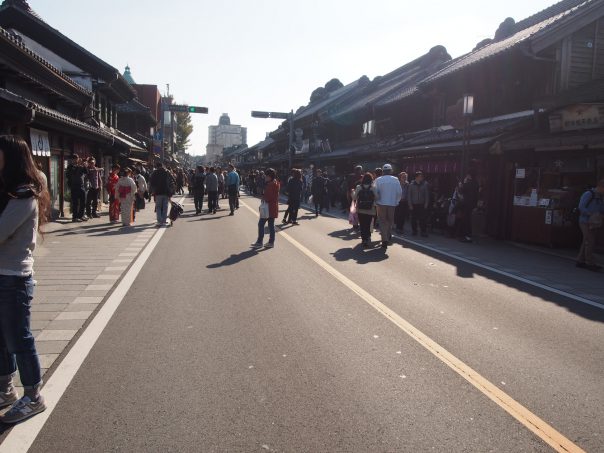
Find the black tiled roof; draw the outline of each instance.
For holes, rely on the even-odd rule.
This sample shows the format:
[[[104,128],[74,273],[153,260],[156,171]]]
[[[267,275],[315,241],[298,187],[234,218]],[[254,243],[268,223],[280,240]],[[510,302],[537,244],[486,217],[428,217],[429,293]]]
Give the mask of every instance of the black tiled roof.
[[[127,103],[119,104],[116,106],[118,113],[131,113],[150,114],[150,109],[146,106],[141,103],[136,99],[132,100]]]
[[[520,31],[533,26],[547,19],[559,14],[563,13],[563,12],[578,6],[585,2],[587,0],[563,0],[529,17],[518,22],[514,26],[514,30],[516,33]]]
[[[477,63],[487,60],[521,46],[528,46],[530,41],[543,35],[581,10],[602,0],[584,0],[580,2],[567,0],[553,6],[517,24],[515,28],[517,32],[507,38],[492,43],[480,48],[457,59],[437,73],[426,78],[420,85],[431,83]]]
[[[2,88],[0,88],[0,98],[5,99],[13,103],[21,105],[30,110],[35,111],[35,119],[46,118],[67,126],[75,128],[82,132],[111,141],[113,135],[109,130],[100,128],[83,122],[67,115],[27,99],[19,95]]]
[[[83,87],[76,82],[36,53],[30,49],[21,41],[6,29],[0,27],[0,39],[19,49],[26,56],[36,61],[46,69],[65,81],[70,87],[88,96],[92,96],[92,92]]]
[[[84,131],[109,139],[113,136],[110,132],[101,128],[90,125],[54,110],[36,103],[30,102],[31,108],[39,115],[56,120],[60,122]]]
[[[361,84],[361,78],[328,94],[325,99],[310,104],[300,111],[295,114],[294,122],[302,120],[322,111],[342,97],[350,93]]]
[[[33,34],[32,38],[42,40],[47,48],[59,54],[63,51],[69,55],[68,59],[80,66],[83,61],[87,67],[83,69],[93,72],[97,72],[107,78],[117,77],[115,85],[122,97],[129,100],[136,96],[136,92],[126,81],[119,71],[48,24],[30,8],[26,1],[20,0],[5,0],[0,7],[0,26],[12,26],[28,35]]]
[[[345,103],[334,111],[330,111],[329,116],[335,119],[369,107],[381,101],[385,98],[395,98],[399,93],[416,87],[416,84],[428,74],[427,67],[426,55],[425,55],[411,62],[382,77],[378,77],[363,87],[356,89],[356,96],[350,102]]]

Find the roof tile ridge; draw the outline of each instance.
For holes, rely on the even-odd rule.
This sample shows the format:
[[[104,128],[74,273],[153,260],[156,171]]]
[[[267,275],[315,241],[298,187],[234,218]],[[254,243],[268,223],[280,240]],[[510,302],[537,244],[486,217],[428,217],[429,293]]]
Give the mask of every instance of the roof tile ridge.
[[[83,87],[70,77],[61,71],[60,69],[53,65],[37,53],[28,47],[21,41],[16,38],[12,33],[0,26],[0,34],[8,40],[14,45],[26,53],[37,61],[62,78],[72,84],[74,88],[82,92],[87,95],[91,96],[92,92]]]

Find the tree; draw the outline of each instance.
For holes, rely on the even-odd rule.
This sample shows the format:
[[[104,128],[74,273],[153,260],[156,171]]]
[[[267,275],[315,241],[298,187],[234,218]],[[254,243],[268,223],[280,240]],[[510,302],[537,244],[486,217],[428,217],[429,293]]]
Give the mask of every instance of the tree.
[[[193,131],[193,126],[191,122],[191,116],[189,112],[176,112],[175,114],[177,123],[176,128],[176,148],[179,150],[184,151],[190,146],[189,137]]]

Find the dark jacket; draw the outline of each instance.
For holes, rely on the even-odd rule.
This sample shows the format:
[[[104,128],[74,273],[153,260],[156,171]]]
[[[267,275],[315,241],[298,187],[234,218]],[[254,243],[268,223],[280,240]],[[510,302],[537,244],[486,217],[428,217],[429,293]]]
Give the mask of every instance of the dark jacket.
[[[203,194],[205,190],[205,177],[206,177],[205,173],[195,173],[191,178],[191,184],[192,190],[196,193],[201,193]]]
[[[66,170],[66,177],[68,185],[72,189],[85,189],[86,186],[87,170],[84,166],[70,164]]]
[[[303,182],[300,180],[294,178],[290,178],[287,184],[286,189],[288,196],[289,202],[299,202],[301,199],[303,188]]]
[[[163,195],[172,196],[174,188],[174,181],[171,175],[163,168],[158,168],[152,173],[150,180],[151,192],[155,195]]]
[[[326,180],[321,176],[315,176],[312,181],[311,192],[314,198],[321,196],[322,197],[326,192]]]

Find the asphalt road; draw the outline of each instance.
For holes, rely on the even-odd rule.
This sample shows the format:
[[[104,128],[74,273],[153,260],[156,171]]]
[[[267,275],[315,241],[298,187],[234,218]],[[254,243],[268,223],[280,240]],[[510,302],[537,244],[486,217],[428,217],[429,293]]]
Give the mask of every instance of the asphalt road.
[[[224,210],[213,216],[192,217],[189,199],[186,215],[168,230],[33,445],[31,452],[124,451],[128,452],[371,451],[551,451],[546,443],[497,405],[285,238],[278,236],[275,250],[249,250],[256,234],[257,215],[243,206],[232,218]],[[363,251],[345,221],[324,217],[315,219],[305,215],[300,226],[282,230],[345,277],[355,283],[586,451],[604,451],[604,312],[448,259],[396,245],[384,252],[380,249]],[[241,201],[255,210],[258,201],[244,196]]]

